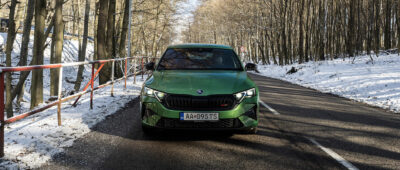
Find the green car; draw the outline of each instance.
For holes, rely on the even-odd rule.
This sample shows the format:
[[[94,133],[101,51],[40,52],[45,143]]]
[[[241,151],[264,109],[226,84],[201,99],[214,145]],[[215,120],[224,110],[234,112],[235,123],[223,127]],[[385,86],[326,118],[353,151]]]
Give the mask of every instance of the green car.
[[[143,131],[148,132],[153,129],[187,129],[210,130],[242,130],[252,133],[256,133],[258,123],[259,105],[259,95],[257,87],[247,74],[246,70],[254,69],[255,65],[250,63],[244,67],[237,55],[231,47],[222,45],[202,44],[183,44],[177,45],[169,46],[157,64],[153,63],[146,64],[146,69],[153,71],[144,84],[141,92],[140,103],[141,116]]]

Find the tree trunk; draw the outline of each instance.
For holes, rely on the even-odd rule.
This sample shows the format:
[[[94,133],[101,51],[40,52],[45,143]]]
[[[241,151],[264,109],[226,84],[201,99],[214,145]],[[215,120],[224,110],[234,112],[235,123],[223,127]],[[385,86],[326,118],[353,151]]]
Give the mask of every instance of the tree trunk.
[[[76,36],[77,28],[77,26],[79,30],[79,21],[78,23],[79,19],[78,20],[79,16],[79,10],[78,3],[76,1],[78,0],[72,0],[72,4],[73,20],[73,28],[72,32],[73,36]]]
[[[88,35],[89,16],[90,10],[90,0],[86,0],[85,12],[84,21],[84,26],[83,41],[81,49],[79,52],[79,61],[84,61],[86,56],[86,52]],[[84,68],[84,67],[85,66],[81,65],[78,70],[77,77],[74,88],[77,93],[80,89]]]
[[[375,42],[375,53],[378,57],[380,48],[381,47],[380,42],[380,0],[373,1],[375,2],[375,36],[374,34]]]
[[[400,55],[400,0],[398,0],[397,5],[398,5],[397,12],[397,36],[398,40],[397,44],[398,48],[397,46],[398,50],[397,48],[398,52],[398,55]]]
[[[63,5],[63,0],[56,0],[55,10],[54,19],[54,32],[53,36],[54,44],[54,58],[53,63],[61,63],[62,61],[63,42],[63,38],[64,26],[62,13]],[[57,96],[58,92],[59,80],[60,79],[59,74],[60,70],[61,69],[57,68],[51,70],[51,86],[50,95],[53,96]]]
[[[17,0],[12,0],[11,2],[10,9],[8,26],[8,30],[6,46],[6,65],[7,67],[11,67],[11,62],[12,58],[11,53],[12,55],[13,46],[16,35],[15,26],[15,22],[14,18],[15,14],[15,9],[17,4]],[[6,105],[7,116],[8,118],[13,116],[13,111],[11,95],[12,89],[12,84],[11,86],[12,81],[12,77],[10,72],[6,73]]]
[[[350,58],[354,56],[354,44],[355,26],[354,22],[355,20],[355,1],[350,1],[350,13],[348,27],[347,40],[346,44],[347,48],[347,52]]]
[[[98,17],[99,3],[100,2],[96,2],[95,4],[94,19],[93,33],[94,35],[94,54],[92,59],[94,60],[98,60],[98,56],[97,51],[98,53],[97,47],[97,43],[98,41],[97,36],[97,32],[98,20],[97,22]]]
[[[106,40],[107,44],[107,50],[109,55],[111,54],[112,56],[106,56],[109,58],[115,58],[114,38],[115,30],[115,15],[114,15],[116,7],[116,0],[108,0],[109,2],[108,12],[107,23],[107,36]]]
[[[306,35],[305,42],[306,40],[305,49],[305,62],[309,62],[309,58],[310,54],[309,52],[310,46],[310,31],[312,30],[308,29],[306,30]],[[309,1],[307,11],[306,25],[307,29],[309,26],[310,19],[311,13],[311,5],[312,1],[310,0]]]
[[[120,36],[119,51],[118,49],[119,56],[120,58],[124,57],[128,57],[126,55],[126,41],[127,37],[129,20],[133,18],[129,18],[129,0],[125,0],[124,17],[123,16],[122,28]],[[122,71],[119,69],[115,69],[115,77],[122,77],[123,75]],[[115,68],[119,68],[120,64],[122,64],[125,62],[117,62],[116,65],[117,67]]]
[[[107,51],[107,55],[106,58],[108,59],[117,57],[116,56],[116,52],[115,47],[116,49],[115,42],[115,16],[116,4],[116,0],[109,0],[108,13],[107,21],[107,25],[106,36],[107,34],[106,40],[107,48],[106,46]],[[105,64],[102,70],[104,74],[109,75],[110,75],[111,71],[111,63],[105,63]],[[109,78],[106,82],[111,79]]]
[[[28,0],[27,10],[26,13],[26,17],[24,23],[22,40],[21,45],[20,60],[18,65],[21,66],[25,66],[27,65],[28,47],[30,38],[31,28],[33,18],[34,10],[34,1],[36,0]],[[24,86],[22,86],[22,89],[17,89],[15,90],[19,91],[17,102],[18,105],[23,99],[24,91]],[[21,74],[19,79],[20,83],[22,81],[24,82],[26,80],[22,80],[22,73]]]
[[[126,53],[126,41],[128,29],[129,19],[132,19],[130,18],[129,17],[129,0],[125,0],[125,3],[124,14],[122,28],[120,36],[119,50],[119,57],[125,57]]]
[[[300,64],[304,62],[304,54],[303,49],[304,51],[303,46],[304,48],[303,44],[304,40],[302,39],[304,39],[303,32],[303,18],[304,4],[304,0],[302,0],[299,2],[301,6],[301,9],[299,11],[299,44],[298,48],[299,52],[298,51],[299,55],[299,62]]]
[[[56,82],[57,84],[58,75],[56,69],[50,69],[50,94],[51,98],[53,98],[58,95],[57,91],[57,87],[58,89]],[[50,53],[50,64],[54,64],[57,63],[55,59],[55,34],[53,34],[51,38]]]
[[[109,0],[101,0],[103,1],[99,1],[99,11],[98,20],[97,39],[97,54],[99,59],[107,59],[108,54],[106,40],[106,30],[105,25],[107,25],[108,12],[108,8]],[[99,77],[99,83],[101,84],[106,83],[109,79],[110,81],[110,76],[107,71],[104,67],[100,72]]]
[[[47,15],[46,8],[46,0],[36,0],[35,3],[35,31],[34,35],[35,39],[34,38],[33,60],[34,60],[33,64],[36,65],[42,65],[43,63],[44,56],[43,43],[45,38],[43,34],[45,25],[45,19]],[[32,72],[31,95],[31,109],[32,109],[37,106],[41,103],[43,102],[43,70],[34,70]]]
[[[392,5],[391,1],[393,0],[386,0],[386,9],[385,11],[386,15],[385,19],[384,36],[384,44],[385,50],[387,50],[391,48],[391,26],[392,22],[391,13],[392,15],[391,10]]]

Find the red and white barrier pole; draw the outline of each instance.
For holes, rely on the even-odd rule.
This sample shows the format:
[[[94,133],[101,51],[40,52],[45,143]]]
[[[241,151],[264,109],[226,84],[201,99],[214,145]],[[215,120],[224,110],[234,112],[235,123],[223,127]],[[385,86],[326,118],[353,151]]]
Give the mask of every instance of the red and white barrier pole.
[[[90,109],[93,109],[93,93],[94,89],[93,91],[94,87],[93,89],[94,85],[94,73],[95,63],[93,63],[92,66],[91,81],[91,88],[90,103]]]
[[[0,157],[3,157],[4,155],[4,124],[5,126],[4,119],[4,107],[5,109],[4,100],[4,74],[2,71],[0,74],[0,121],[1,125],[0,130]]]

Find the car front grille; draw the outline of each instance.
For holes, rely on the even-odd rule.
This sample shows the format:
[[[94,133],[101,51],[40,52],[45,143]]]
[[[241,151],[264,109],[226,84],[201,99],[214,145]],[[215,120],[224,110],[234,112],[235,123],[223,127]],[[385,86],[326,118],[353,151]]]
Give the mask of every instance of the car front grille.
[[[166,108],[174,110],[191,111],[219,111],[230,110],[234,108],[236,104],[236,101],[233,95],[218,95],[202,96],[180,95],[175,95],[171,94],[166,96],[164,101],[163,103]]]
[[[218,129],[239,128],[243,127],[243,126],[242,122],[238,119],[222,119],[218,121],[214,122],[200,122],[186,121],[182,121],[178,119],[165,118],[161,118],[158,122],[156,126],[158,127],[165,128],[189,129],[214,129],[212,128]]]

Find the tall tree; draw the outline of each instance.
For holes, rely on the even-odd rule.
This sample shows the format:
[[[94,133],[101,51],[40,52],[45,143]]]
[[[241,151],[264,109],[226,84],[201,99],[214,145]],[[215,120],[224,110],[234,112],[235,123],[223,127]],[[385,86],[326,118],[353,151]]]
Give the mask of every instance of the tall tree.
[[[398,53],[400,56],[400,0],[398,0],[397,5],[398,6],[397,11],[397,20],[396,18],[397,24],[397,36],[398,40],[397,45],[398,45],[397,50],[398,48]]]
[[[27,8],[24,22],[23,27],[23,31],[20,54],[20,60],[18,65],[21,66],[25,66],[27,65],[28,47],[30,38],[31,28],[33,18],[34,10],[34,1],[36,0],[28,0]],[[17,102],[18,103],[20,103],[23,99],[24,91],[24,87],[23,85],[21,89],[14,89],[18,91],[19,91]],[[19,81],[20,82],[26,82],[23,79],[22,73],[20,76]]]
[[[35,3],[35,26],[34,39],[33,60],[33,64],[36,65],[41,65],[43,64],[44,56],[44,46],[43,42],[44,42],[46,38],[44,35],[45,19],[47,15],[46,6],[46,0],[36,0]],[[31,95],[31,108],[33,108],[37,106],[41,103],[43,102],[43,70],[34,70],[32,72]]]
[[[373,1],[375,4],[375,31],[374,36],[375,42],[375,46],[374,50],[376,55],[379,55],[379,51],[381,47],[380,38],[380,28],[381,22],[380,17],[381,5],[380,0],[377,0]]]
[[[54,33],[53,37],[54,43],[54,56],[53,63],[61,63],[62,61],[63,41],[64,26],[62,10],[63,10],[63,0],[56,0],[55,8],[54,21]],[[50,96],[55,96],[58,94],[59,80],[60,79],[59,74],[60,70],[61,69],[57,68],[51,70],[51,88],[50,92],[51,92]]]
[[[385,50],[387,50],[391,48],[391,35],[392,17],[392,0],[386,0],[386,4],[385,13],[386,14],[385,19],[384,36],[384,46]]]
[[[107,25],[107,38],[106,38],[108,54],[112,56],[107,56],[110,58],[115,58],[116,51],[115,48],[115,16],[116,4],[116,0],[108,0],[109,2],[108,10]]]
[[[299,55],[299,62],[300,64],[304,62],[304,48],[303,43],[304,45],[303,38],[304,40],[303,36],[304,38],[303,31],[304,33],[303,28],[303,22],[304,0],[301,0],[298,2],[301,7],[299,11],[299,44],[298,48],[300,49],[298,49]]]
[[[79,49],[79,61],[84,61],[86,56],[86,52],[88,36],[89,19],[90,7],[90,0],[86,0],[85,11],[84,22],[84,26],[83,41],[82,45]],[[85,66],[81,65],[78,70],[77,77],[74,88],[76,90],[74,91],[79,91],[81,84],[84,67]]]
[[[12,58],[11,53],[12,55],[13,46],[16,35],[15,26],[16,28],[14,16],[15,18],[15,9],[17,4],[17,0],[12,0],[11,2],[10,9],[8,26],[8,30],[6,46],[6,65],[7,67],[11,67],[11,62]],[[12,117],[13,115],[12,101],[11,97],[12,87],[11,82],[12,84],[12,77],[10,72],[9,72],[7,73],[6,74],[6,105],[7,117]]]
[[[98,18],[97,37],[97,54],[99,59],[107,59],[108,57],[107,45],[106,36],[107,30],[105,26],[107,25],[108,13],[109,1],[111,0],[102,0],[100,1],[99,2],[99,13]],[[110,78],[109,72],[106,67],[101,70],[99,76],[99,80],[100,84],[106,83]]]
[[[124,14],[122,28],[120,36],[119,51],[119,57],[125,57],[126,53],[126,41],[128,29],[129,19],[132,19],[130,18],[129,17],[129,1],[131,0],[125,0],[125,3]]]
[[[122,27],[120,35],[120,39],[118,52],[118,56],[121,57],[126,57],[126,43],[128,30],[129,20],[133,18],[129,18],[129,1],[131,0],[125,0],[124,14],[123,16]],[[115,71],[116,77],[122,77],[123,75],[122,71],[120,69],[116,69]],[[118,65],[123,63],[121,62],[119,62],[115,64]],[[119,68],[118,66],[117,68]]]

